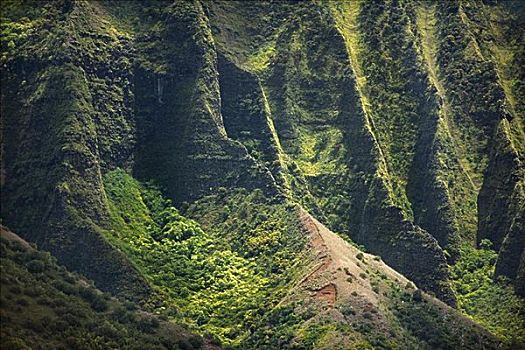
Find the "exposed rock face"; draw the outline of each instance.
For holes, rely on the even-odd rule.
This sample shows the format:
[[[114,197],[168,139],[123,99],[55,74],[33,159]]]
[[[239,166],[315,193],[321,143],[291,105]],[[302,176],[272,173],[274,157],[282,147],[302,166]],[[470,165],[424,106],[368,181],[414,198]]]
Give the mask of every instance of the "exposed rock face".
[[[221,111],[227,136],[242,143],[247,149],[250,155],[260,164],[267,168],[271,173],[277,185],[281,187],[281,191],[285,191],[286,181],[283,175],[282,162],[280,158],[279,141],[274,129],[273,122],[263,89],[257,76],[239,68],[220,53],[218,55],[218,65],[221,100]]]

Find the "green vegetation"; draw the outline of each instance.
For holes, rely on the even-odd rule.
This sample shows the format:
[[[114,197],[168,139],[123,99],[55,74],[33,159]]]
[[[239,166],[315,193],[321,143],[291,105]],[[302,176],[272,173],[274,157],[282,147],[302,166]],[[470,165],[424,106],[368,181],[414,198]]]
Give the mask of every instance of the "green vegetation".
[[[246,258],[254,259],[262,273],[269,277],[275,274],[280,275],[279,279],[271,279],[271,284],[275,286],[281,285],[285,286],[294,275],[297,267],[301,266],[301,259],[305,257],[304,247],[307,241],[300,229],[297,214],[299,209],[298,205],[277,202],[264,196],[261,191],[256,190],[250,193],[244,190],[233,190],[219,189],[217,195],[209,196],[192,204],[186,213],[190,216],[196,218],[209,233],[218,239],[226,242],[231,249]]]
[[[466,347],[499,342],[469,321],[473,320],[510,344],[524,342],[524,311],[523,250],[525,188],[524,75],[524,5],[517,1],[333,1],[3,0],[0,25],[2,221],[55,256],[61,264],[93,280],[101,290],[132,301],[148,311],[133,311],[78,279],[74,281],[59,269],[49,256],[24,252],[7,242],[8,289],[3,288],[2,321],[13,347],[81,347],[70,338],[78,338],[88,348],[126,347],[132,342],[149,347],[198,347],[199,338],[170,340],[162,334],[173,326],[164,321],[181,322],[231,348],[303,349],[358,348],[454,348],[465,337]],[[332,289],[312,288],[293,301],[309,267],[332,257],[316,256],[300,217],[302,208],[331,228],[375,254],[418,285],[401,291],[373,267],[382,261],[357,251],[348,256],[362,271],[340,270],[350,304],[344,304]],[[464,319],[425,295],[431,292],[469,317]],[[39,294],[19,283],[41,285],[49,302],[38,303]],[[78,326],[54,330],[51,325],[61,318]],[[486,237],[496,250],[471,248]]]
[[[266,308],[279,301],[279,297],[292,278],[295,270],[299,265],[304,240],[300,237],[294,213],[298,210],[293,206],[273,205],[258,191],[251,193],[218,191],[223,194],[209,197],[195,203],[188,212],[190,216],[198,218],[202,222],[206,232],[194,221],[183,216],[152,185],[143,186],[122,170],[115,170],[105,175],[104,180],[112,222],[111,229],[105,233],[109,241],[118,249],[123,251],[155,289],[158,294],[150,306],[173,317],[178,316],[188,323],[215,336],[225,344],[238,345],[246,338],[255,321]]]
[[[412,295],[405,293],[394,303],[394,313],[399,323],[408,330],[408,334],[420,339],[421,343],[416,347],[419,349],[478,349],[480,342],[487,341],[483,339],[489,336],[484,332],[477,333],[473,332],[468,328],[473,326],[461,318],[450,318],[443,322],[444,315],[447,311],[443,310],[439,305],[430,300],[423,299],[415,293]]]
[[[92,283],[58,265],[52,255],[25,246],[15,240],[9,240],[2,236],[0,240],[1,257],[0,262],[1,269],[0,318],[2,349],[36,349],[43,348],[66,349],[103,349],[107,348],[146,349],[201,349],[204,339],[190,333],[185,329],[156,316],[139,310],[130,302],[123,303],[96,289]]]
[[[525,344],[525,301],[515,294],[512,287],[504,278],[500,277],[494,282],[494,271],[497,257],[497,253],[491,249],[491,242],[485,239],[481,243],[481,249],[476,249],[467,244],[461,247],[461,258],[451,268],[451,276],[452,286],[456,294],[459,309],[474,320],[502,338],[508,341]]]

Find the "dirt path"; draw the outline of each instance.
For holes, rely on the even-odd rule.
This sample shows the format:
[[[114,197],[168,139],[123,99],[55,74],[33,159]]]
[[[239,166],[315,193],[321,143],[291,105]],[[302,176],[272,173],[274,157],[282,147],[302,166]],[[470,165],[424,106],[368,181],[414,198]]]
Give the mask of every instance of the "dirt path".
[[[331,265],[333,261],[323,237],[320,232],[319,228],[314,221],[313,217],[312,217],[307,213],[301,210],[301,222],[305,231],[310,235],[310,243],[320,261],[313,270],[313,271],[306,276],[299,284],[304,284],[309,282],[316,276],[322,273]]]

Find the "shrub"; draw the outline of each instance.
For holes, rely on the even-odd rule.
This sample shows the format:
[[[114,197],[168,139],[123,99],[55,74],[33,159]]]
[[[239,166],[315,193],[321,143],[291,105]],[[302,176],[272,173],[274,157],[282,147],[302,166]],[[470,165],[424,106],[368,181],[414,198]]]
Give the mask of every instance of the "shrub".
[[[149,316],[143,316],[138,320],[137,327],[140,331],[142,331],[146,333],[152,333],[156,330],[155,329],[159,327],[160,323],[159,322],[156,318]]]
[[[193,336],[186,339],[182,339],[178,341],[177,346],[182,350],[192,350],[201,349],[204,343],[203,342],[202,338],[197,336]]]
[[[62,298],[56,297],[58,298],[51,299],[51,306],[56,307],[64,307],[66,305],[66,301]]]
[[[44,327],[43,323],[40,320],[28,319],[26,321],[25,319],[24,325],[25,327],[38,333],[42,333],[44,331]]]
[[[344,305],[340,307],[340,311],[343,315],[348,317],[356,314],[355,310],[354,309],[351,305],[347,304]]]
[[[80,288],[79,291],[80,296],[89,303],[92,308],[96,311],[102,312],[103,311],[107,310],[108,306],[108,304],[106,300],[105,299],[103,294],[99,294],[98,292],[91,288]]]
[[[66,312],[62,316],[62,320],[71,327],[79,327],[81,324],[78,318]]]
[[[45,271],[45,263],[40,260],[32,260],[27,263],[27,268],[29,272],[36,273],[40,273]]]
[[[93,290],[90,288],[82,287],[80,288],[79,289],[79,295],[85,300],[89,302],[95,299],[97,293]]]
[[[11,286],[8,290],[13,294],[20,294],[22,291],[20,287],[16,285],[15,286]]]
[[[47,296],[43,296],[37,299],[37,303],[40,305],[48,305],[48,306],[52,304],[52,300],[48,297]]]
[[[130,311],[133,311],[137,309],[136,305],[133,302],[126,300],[124,303],[125,308]]]
[[[493,245],[491,241],[487,239],[482,239],[479,245],[480,249],[487,250],[491,250]]]
[[[219,347],[222,346],[222,343],[220,339],[216,336],[208,332],[207,331],[204,335],[204,336],[208,341],[211,345],[214,345]]]
[[[23,306],[27,306],[29,304],[27,299],[23,298],[20,298],[16,300],[16,303],[19,305]]]
[[[203,339],[199,336],[190,336],[188,339],[189,343],[193,346],[194,349],[200,349],[204,344],[204,343]]]
[[[63,278],[65,282],[69,283],[70,284],[75,284],[76,280],[75,277],[68,273],[66,273]]]
[[[135,318],[133,313],[129,312],[126,308],[122,307],[117,307],[112,313],[112,318],[117,321],[121,323],[129,323],[134,322]]]
[[[417,302],[421,302],[423,300],[423,296],[421,291],[420,289],[416,289],[413,293],[412,295],[412,299]]]
[[[43,290],[39,287],[32,285],[34,286],[29,286],[25,288],[24,289],[24,294],[31,297],[37,297],[43,294]]]
[[[96,332],[98,335],[106,337],[115,339],[120,337],[121,335],[121,331],[120,331],[113,325],[107,321],[104,321],[104,323],[98,327],[97,326]]]
[[[72,285],[61,280],[57,280],[52,282],[52,285],[57,289],[67,295],[75,295],[79,292],[76,286]]]
[[[90,301],[90,305],[93,309],[94,310],[100,312],[106,311],[108,308],[108,304],[106,300],[105,300],[103,296],[97,295],[94,299]]]
[[[66,330],[69,326],[69,325],[66,321],[58,319],[56,319],[54,323],[51,324],[51,327],[53,331],[58,332],[62,332]]]
[[[16,350],[31,350],[31,347],[30,347],[26,344],[24,340],[17,338],[11,338],[6,340],[4,339],[2,348]]]
[[[77,349],[82,348],[82,346],[79,340],[72,336],[65,338],[65,343],[69,348],[73,349]]]
[[[366,311],[362,314],[363,318],[364,318],[368,320],[369,320],[373,319],[372,313],[371,313],[367,311]]]

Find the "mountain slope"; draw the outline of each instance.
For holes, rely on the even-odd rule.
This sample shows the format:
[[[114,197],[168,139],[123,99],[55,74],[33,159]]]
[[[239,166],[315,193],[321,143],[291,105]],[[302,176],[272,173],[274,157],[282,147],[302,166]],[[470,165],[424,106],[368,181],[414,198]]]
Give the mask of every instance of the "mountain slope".
[[[211,334],[231,347],[289,346],[322,347],[326,333],[331,342],[367,346],[458,347],[462,331],[490,347],[500,341],[431,298],[404,288],[407,282],[384,264],[356,251],[315,221],[360,244],[423,290],[461,311],[505,341],[524,341],[513,322],[523,314],[524,274],[524,153],[523,112],[524,6],[518,2],[482,3],[463,0],[440,3],[401,1],[368,2],[224,1],[32,1],[10,0],[2,4],[1,158],[2,221],[53,254],[61,264],[94,280],[99,288]],[[334,311],[337,305],[361,309],[357,316]],[[338,323],[318,324],[333,312],[346,330],[340,331]],[[426,338],[421,334],[436,324],[441,338]],[[355,275],[347,286],[339,266]],[[308,300],[310,311],[294,306],[298,299]],[[311,264],[320,266],[310,279],[300,280],[313,269]],[[442,323],[438,317],[454,319],[454,327]],[[316,229],[321,234],[309,245],[308,239]],[[364,278],[356,276],[368,269],[372,275]],[[354,260],[359,254],[367,263]],[[471,338],[463,346],[474,346]]]
[[[453,304],[453,299],[446,282],[445,257],[449,263],[458,259],[461,246],[490,238],[501,253],[500,266],[511,263],[506,274],[514,280],[520,265],[514,257],[523,256],[520,217],[522,213],[522,112],[508,106],[520,95],[520,63],[523,59],[523,37],[515,30],[523,20],[523,8],[515,2],[486,5],[466,1],[441,4],[400,2],[368,3],[355,1],[344,3],[294,5],[290,3],[255,5],[216,1],[208,5],[217,48],[238,66],[256,76],[261,84],[260,98],[268,103],[267,115],[274,127],[272,138],[279,153],[277,170],[284,175],[283,185],[289,194],[338,231],[345,232],[429,290]],[[395,244],[397,237],[417,231],[410,242],[416,251],[429,250],[424,264],[436,279],[429,282],[425,269],[420,271],[398,258],[409,246],[400,247]],[[500,249],[502,237],[509,237],[508,245]],[[515,285],[519,293],[521,284],[519,276]]]
[[[304,232],[310,236],[310,248],[314,256],[302,279],[295,285],[268,318],[260,330],[256,331],[253,342],[253,348],[269,349],[278,347],[282,349],[311,346],[318,349],[379,348],[401,346],[406,349],[429,349],[454,348],[477,349],[482,343],[484,348],[498,348],[502,345],[489,333],[442,302],[421,292],[410,281],[381,261],[379,257],[369,254],[364,254],[357,248],[330,231],[304,210],[300,214]],[[280,337],[267,336],[277,331],[272,327],[277,327]],[[463,340],[461,334],[470,334]]]
[[[290,195],[320,217],[325,217],[337,231],[352,233],[351,237],[384,257],[388,263],[404,272],[417,282],[453,303],[453,298],[446,284],[447,277],[446,262],[442,251],[430,234],[405,219],[393,187],[384,158],[384,152],[378,142],[372,121],[361,100],[358,81],[352,70],[356,64],[350,66],[344,40],[338,32],[329,8],[315,5],[295,6],[286,3],[279,6],[276,16],[286,13],[289,20],[273,30],[277,33],[273,43],[261,43],[259,48],[245,48],[244,57],[233,59],[244,69],[255,73],[259,77],[272,121],[281,155],[279,159]],[[245,29],[241,23],[233,29],[220,27],[224,22],[229,26],[235,25],[236,12],[253,11],[249,16],[255,17],[260,10],[259,6],[243,6],[233,3],[210,3],[211,23],[216,24],[217,48],[227,54],[230,47],[235,47],[240,42],[253,40],[257,45],[259,34],[256,28],[280,24],[279,19],[257,22],[257,18]],[[252,54],[262,55],[258,50],[269,50],[273,52],[267,66],[262,69],[253,63]],[[425,264],[414,265],[403,259],[403,250],[417,250]],[[403,236],[407,244],[400,249],[394,242]],[[232,30],[236,35],[224,35]]]
[[[9,349],[82,348],[170,349],[177,347],[188,349],[215,348],[209,344],[204,345],[203,339],[192,334],[182,327],[171,324],[158,316],[141,311],[131,302],[121,303],[96,289],[86,280],[68,272],[56,263],[50,255],[35,249],[18,236],[2,226],[1,230],[2,268],[2,296],[1,312],[2,348]]]

